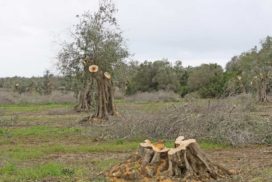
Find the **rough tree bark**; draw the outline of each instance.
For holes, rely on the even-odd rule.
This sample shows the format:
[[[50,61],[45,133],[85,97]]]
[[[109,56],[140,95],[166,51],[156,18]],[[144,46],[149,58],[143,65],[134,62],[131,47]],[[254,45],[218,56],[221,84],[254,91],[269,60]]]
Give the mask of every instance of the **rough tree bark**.
[[[257,91],[258,97],[258,101],[261,102],[268,102],[267,91],[267,82],[265,78],[260,78],[259,81]]]
[[[92,80],[87,80],[85,85],[84,83],[84,87],[79,93],[78,100],[78,104],[74,107],[77,112],[88,111],[89,111],[92,106],[93,99],[92,96],[92,89],[91,91],[93,84],[93,80],[91,79]]]
[[[111,76],[108,72],[104,72],[102,69],[101,71],[97,65],[92,65],[89,67],[89,71],[93,74],[94,81],[95,79],[97,86],[97,106],[95,114],[90,118],[93,118],[98,119],[107,120],[109,115],[114,115],[116,114],[115,109],[113,102],[114,102],[114,98],[113,93],[114,95],[113,89],[113,85]]]
[[[161,141],[153,145],[149,140],[145,140],[145,142],[140,144],[139,149],[137,154],[133,155],[126,161],[120,164],[113,167],[110,171],[106,173],[109,181],[166,181],[170,182],[183,181],[199,181],[206,182],[217,179],[222,178],[229,177],[232,173],[221,166],[210,161],[204,153],[200,149],[195,139],[184,140],[184,137],[180,136],[176,140],[173,148],[169,148],[165,147],[163,142]]]
[[[94,91],[93,84],[94,86],[94,79],[90,77],[89,72],[89,65],[93,65],[93,61],[89,56],[85,56],[87,57],[82,61],[83,65],[83,86],[82,90],[79,91],[78,98],[78,102],[76,106],[74,108],[77,112],[88,111],[90,111],[91,108],[94,107],[95,100],[93,95]]]

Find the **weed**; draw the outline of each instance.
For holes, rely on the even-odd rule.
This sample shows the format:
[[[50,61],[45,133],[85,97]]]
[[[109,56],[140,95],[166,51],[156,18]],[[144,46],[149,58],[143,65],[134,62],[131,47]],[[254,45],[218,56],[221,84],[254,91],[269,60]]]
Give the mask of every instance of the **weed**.
[[[16,164],[10,163],[9,163],[4,166],[0,168],[0,172],[1,176],[2,174],[11,175],[15,173],[17,169],[15,165]]]
[[[95,164],[97,168],[101,171],[106,171],[104,170],[108,169],[119,162],[117,159],[108,159],[106,160],[102,160],[94,161]]]

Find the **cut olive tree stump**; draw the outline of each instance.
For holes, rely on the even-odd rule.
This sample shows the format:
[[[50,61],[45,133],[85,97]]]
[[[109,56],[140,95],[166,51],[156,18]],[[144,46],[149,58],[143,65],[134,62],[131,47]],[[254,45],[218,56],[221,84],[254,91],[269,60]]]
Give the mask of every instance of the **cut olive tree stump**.
[[[144,143],[140,143],[139,147],[138,152],[130,157],[129,159],[122,163],[113,167],[105,174],[109,181],[159,181],[163,182],[180,181],[208,181],[215,180],[221,178],[225,178],[230,176],[231,172],[221,166],[210,161],[204,153],[199,147],[195,139],[190,139],[184,140],[184,136],[179,136],[176,140],[174,144],[174,148],[169,148],[165,147],[164,142],[160,141],[154,144],[150,141],[146,139]]]

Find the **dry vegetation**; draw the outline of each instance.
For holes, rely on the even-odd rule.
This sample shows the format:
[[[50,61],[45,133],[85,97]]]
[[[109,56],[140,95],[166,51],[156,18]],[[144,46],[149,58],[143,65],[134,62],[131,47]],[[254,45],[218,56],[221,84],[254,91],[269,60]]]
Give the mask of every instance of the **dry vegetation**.
[[[256,105],[253,98],[248,95],[242,95],[231,98],[218,100],[216,99],[206,100],[194,99],[186,101],[162,103],[161,102],[150,104],[144,104],[145,110],[135,110],[133,109],[141,104],[136,102],[129,104],[123,102],[124,110],[120,113],[124,114],[122,118],[117,120],[111,124],[102,127],[103,133],[108,133],[103,137],[116,138],[158,138],[173,139],[177,136],[184,135],[190,138],[194,138],[202,140],[207,140],[219,143],[229,144],[236,146],[251,144],[272,144],[272,137],[271,133],[272,129],[272,117],[269,113],[270,105]]]
[[[235,97],[219,100],[184,99],[177,102],[139,101],[117,100],[117,107],[121,116],[113,118],[107,123],[97,125],[85,123],[79,124],[79,120],[88,114],[74,112],[72,103],[67,103],[68,100],[61,103],[21,103],[19,98],[14,104],[0,104],[0,181],[104,181],[103,172],[126,158],[137,149],[139,142],[146,138],[150,138],[154,141],[162,138],[166,140],[166,145],[170,145],[168,140],[173,139],[182,134],[188,138],[195,138],[200,141],[200,145],[212,160],[238,172],[231,181],[271,181],[272,176],[271,147],[267,145],[272,143],[272,138],[271,134],[272,128],[271,124],[272,116],[271,112],[272,108],[270,104],[261,105],[256,103],[248,94]]]
[[[168,91],[160,90],[161,91],[153,92],[139,92],[126,98],[127,101],[137,101],[154,102],[162,102],[160,101],[169,102],[173,102],[178,101],[180,100],[180,96],[172,91]]]
[[[11,90],[0,88],[0,104],[9,104],[28,103],[72,103],[76,101],[76,100],[72,92],[63,93],[60,91],[53,91],[52,94],[48,95],[41,95],[37,93],[33,94],[34,93],[23,93],[21,94],[13,92]]]

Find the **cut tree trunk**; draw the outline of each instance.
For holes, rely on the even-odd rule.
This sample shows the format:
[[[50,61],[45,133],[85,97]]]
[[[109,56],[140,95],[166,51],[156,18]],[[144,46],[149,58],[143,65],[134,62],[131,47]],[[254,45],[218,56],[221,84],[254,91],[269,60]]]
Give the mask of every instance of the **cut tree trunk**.
[[[174,148],[166,148],[161,140],[157,144],[152,144],[149,140],[145,140],[145,142],[140,144],[138,152],[130,157],[127,161],[113,167],[106,175],[109,181],[166,181],[170,182],[181,181],[199,181],[206,182],[217,179],[222,178],[229,177],[231,174],[231,172],[221,166],[210,161],[204,153],[199,147],[195,139],[182,140],[185,138],[183,137],[178,137],[174,144]]]
[[[90,81],[89,81],[85,84],[84,88],[80,91],[78,98],[78,104],[74,107],[77,112],[88,111],[93,107],[93,100],[94,100],[92,96],[92,89],[91,91],[93,84],[93,80]]]
[[[112,80],[110,74],[101,70],[98,70],[98,66],[97,67],[97,69],[93,68],[97,65],[93,65],[91,66],[90,67],[90,72],[94,73],[93,74],[93,77],[95,80],[97,84],[97,107],[95,113],[91,118],[96,119],[103,120],[107,120],[109,115],[114,115],[116,114],[114,104],[113,105],[114,99],[114,93]]]

